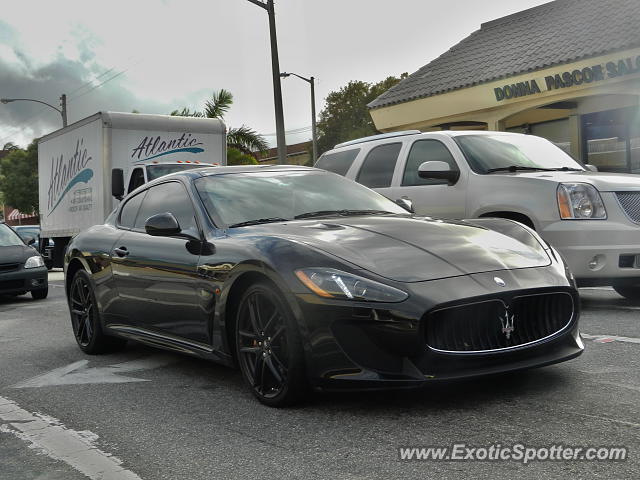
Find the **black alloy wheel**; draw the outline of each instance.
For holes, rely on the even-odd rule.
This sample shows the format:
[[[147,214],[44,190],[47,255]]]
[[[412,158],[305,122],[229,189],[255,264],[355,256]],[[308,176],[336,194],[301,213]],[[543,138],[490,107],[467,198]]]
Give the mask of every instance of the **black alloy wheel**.
[[[241,300],[236,321],[236,347],[238,362],[244,379],[255,396],[264,404],[275,407],[290,405],[301,399],[305,389],[303,353],[298,331],[288,307],[278,291],[268,283],[258,283],[248,289]]]
[[[99,313],[95,296],[89,274],[83,270],[79,270],[75,275],[71,284],[68,294],[68,300],[74,335],[79,346],[85,353],[92,354],[101,353],[122,347],[127,340],[106,336],[102,331],[99,319]]]

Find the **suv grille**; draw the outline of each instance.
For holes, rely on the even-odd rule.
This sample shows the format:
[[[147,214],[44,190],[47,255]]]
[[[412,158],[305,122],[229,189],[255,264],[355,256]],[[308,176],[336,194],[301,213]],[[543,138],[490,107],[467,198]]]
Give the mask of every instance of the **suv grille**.
[[[509,308],[502,299],[491,299],[475,303],[444,308],[427,314],[425,319],[426,325],[425,332],[427,345],[434,349],[451,352],[473,352],[505,349],[538,341],[553,335],[568,326],[574,315],[574,304],[572,295],[565,292],[555,292],[514,297]]]
[[[640,223],[640,192],[615,192],[618,200],[626,214],[633,222]]]

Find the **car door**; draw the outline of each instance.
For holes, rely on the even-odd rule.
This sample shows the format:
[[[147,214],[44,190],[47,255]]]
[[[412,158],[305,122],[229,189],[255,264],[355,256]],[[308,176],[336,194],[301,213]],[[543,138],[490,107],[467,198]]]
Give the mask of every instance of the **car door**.
[[[199,341],[206,341],[207,314],[200,306],[199,289],[200,285],[197,270],[200,253],[201,242],[181,237],[161,237],[148,235],[144,229],[147,218],[157,214],[169,212],[175,216],[183,232],[194,237],[201,238],[192,202],[183,184],[177,181],[170,181],[155,185],[147,189],[132,229],[125,232],[115,245],[112,254],[113,270],[120,301],[127,313],[130,323],[148,330]]]
[[[397,177],[398,185],[393,188],[393,199],[406,198],[412,201],[415,212],[420,215],[429,215],[446,218],[465,218],[467,176],[465,171],[461,171],[449,148],[440,140],[433,138],[424,138],[414,141],[409,147],[409,151]],[[447,163],[452,170],[460,171],[460,177],[454,185],[449,185],[446,180],[420,178],[418,174],[418,169],[421,164],[428,161],[441,161]]]
[[[355,178],[357,182],[375,190],[393,201],[392,181],[398,157],[402,148],[402,142],[394,142],[378,145],[372,148],[366,155]]]

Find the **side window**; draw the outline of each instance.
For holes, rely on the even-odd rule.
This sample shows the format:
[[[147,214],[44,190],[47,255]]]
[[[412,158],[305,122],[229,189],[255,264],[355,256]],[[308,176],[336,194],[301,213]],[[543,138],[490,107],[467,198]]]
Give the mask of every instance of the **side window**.
[[[322,155],[317,161],[315,165],[316,168],[320,168],[340,175],[345,176],[361,149],[352,149],[344,151],[326,154]]]
[[[127,192],[129,193],[145,183],[144,177],[144,173],[142,168],[137,168],[133,170],[130,180],[129,186]]]
[[[356,181],[370,188],[379,188],[390,187],[395,167],[402,144],[403,143],[391,143],[378,146],[372,149],[366,156],[358,174]]]
[[[118,224],[121,227],[130,229],[134,227],[135,221],[141,204],[146,194],[146,191],[136,195],[127,201],[124,205],[121,210],[119,219]]]
[[[143,230],[147,219],[152,216],[161,213],[172,213],[176,218],[183,232],[184,231],[191,231],[195,234],[197,231],[197,225],[195,219],[195,215],[191,201],[185,189],[181,183],[174,182],[160,184],[149,188],[143,202],[135,222],[135,228]]]
[[[437,140],[417,140],[412,146],[407,159],[403,176],[402,186],[431,185],[438,184],[446,184],[447,180],[431,179],[426,179],[418,177],[418,169],[421,164],[427,161],[441,161],[449,164],[451,170],[457,171],[459,169],[448,148],[441,142]]]

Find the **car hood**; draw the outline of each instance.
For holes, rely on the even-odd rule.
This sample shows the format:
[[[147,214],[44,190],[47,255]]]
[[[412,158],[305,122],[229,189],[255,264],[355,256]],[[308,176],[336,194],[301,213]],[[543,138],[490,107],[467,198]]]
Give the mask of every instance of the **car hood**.
[[[22,263],[26,261],[26,259],[37,254],[37,252],[32,248],[28,246],[24,245],[16,245],[14,246],[0,246],[0,264]]]
[[[270,233],[274,236],[297,241],[333,255],[383,277],[402,282],[415,282],[499,270],[538,267],[549,265],[550,259],[542,247],[535,249],[513,238],[485,228],[458,222],[435,220],[425,217],[387,216],[363,216],[309,221],[295,221],[270,226]]]
[[[640,190],[640,175],[619,173],[581,171],[577,172],[561,172],[518,172],[514,174],[506,174],[519,177],[532,178],[556,182],[570,183],[575,182],[588,183],[593,185],[600,191],[604,192],[615,191],[627,191]]]

